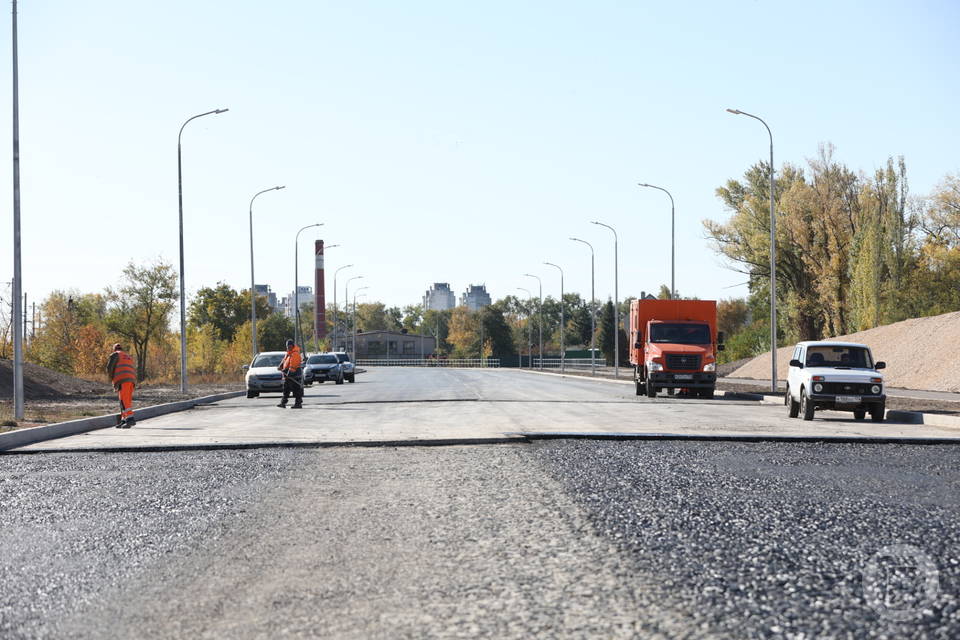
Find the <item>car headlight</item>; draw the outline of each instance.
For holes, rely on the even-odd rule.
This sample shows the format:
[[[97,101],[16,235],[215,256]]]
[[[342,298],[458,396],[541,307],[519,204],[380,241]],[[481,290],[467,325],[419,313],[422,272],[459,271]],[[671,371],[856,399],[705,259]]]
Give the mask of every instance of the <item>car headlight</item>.
[[[879,394],[882,388],[878,385],[873,385],[871,388],[871,392],[874,394]]]
[[[662,371],[663,369],[662,364],[651,361],[647,361],[647,367],[648,371]]]
[[[814,384],[814,391],[818,393],[822,391],[823,390],[823,386],[821,383],[818,383]]]
[[[716,371],[716,363],[709,363],[705,365],[704,364],[703,371],[706,372],[712,372]]]

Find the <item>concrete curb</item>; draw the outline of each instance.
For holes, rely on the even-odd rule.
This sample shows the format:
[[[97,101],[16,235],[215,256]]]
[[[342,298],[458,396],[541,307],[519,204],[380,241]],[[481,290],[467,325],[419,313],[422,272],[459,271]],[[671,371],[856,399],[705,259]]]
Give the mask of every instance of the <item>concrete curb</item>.
[[[522,435],[531,441],[556,440],[591,440],[628,441],[632,440],[643,441],[704,441],[761,443],[765,442],[786,443],[877,444],[951,445],[956,446],[960,445],[960,438],[889,436],[861,436],[851,435],[831,436],[827,435],[809,436],[796,435],[718,434],[685,434],[649,432],[643,433],[547,432],[523,432]]]
[[[960,416],[954,416],[938,414],[895,410],[888,410],[886,413],[887,419],[890,419],[911,424],[922,424],[947,428],[956,428],[960,429]]]
[[[0,452],[30,444],[114,426],[116,422],[117,414],[105,415],[17,430],[0,434]],[[245,391],[236,391],[206,396],[180,401],[135,409],[135,416],[138,421],[183,410],[190,409],[199,404],[208,404],[222,400],[245,395]]]

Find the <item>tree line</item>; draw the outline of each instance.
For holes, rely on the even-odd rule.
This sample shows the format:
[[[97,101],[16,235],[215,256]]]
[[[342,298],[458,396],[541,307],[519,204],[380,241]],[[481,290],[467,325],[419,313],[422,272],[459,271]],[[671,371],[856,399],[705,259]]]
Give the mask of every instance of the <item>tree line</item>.
[[[781,346],[799,341],[847,334],[914,317],[940,314],[960,309],[960,176],[948,173],[929,196],[910,195],[904,158],[889,158],[882,167],[870,173],[854,171],[835,159],[833,146],[825,145],[803,166],[784,164],[776,176],[774,194],[776,216],[778,341]],[[721,325],[731,337],[725,357],[733,360],[769,350],[769,165],[761,162],[749,168],[741,180],[730,180],[715,192],[732,215],[724,223],[706,219],[703,224],[714,250],[748,278],[749,294],[746,298],[723,301],[720,306]]]

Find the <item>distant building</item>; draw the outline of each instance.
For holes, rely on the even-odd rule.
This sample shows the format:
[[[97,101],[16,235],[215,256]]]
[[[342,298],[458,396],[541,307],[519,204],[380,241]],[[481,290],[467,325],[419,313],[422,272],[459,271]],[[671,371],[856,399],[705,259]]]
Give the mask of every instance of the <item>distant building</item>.
[[[434,283],[430,289],[425,292],[423,299],[423,311],[431,310],[442,311],[452,309],[456,304],[456,298],[448,283]]]
[[[430,357],[435,353],[436,341],[433,336],[391,331],[371,331],[356,333],[356,352],[353,359],[407,359],[414,360],[423,357]],[[349,344],[345,345],[347,350],[352,350],[352,344],[351,337],[347,335],[346,340]]]
[[[313,289],[309,286],[298,286],[296,297],[301,312],[305,305],[313,303]],[[294,293],[292,291],[289,295],[283,298],[281,305],[283,312],[287,317],[293,317],[295,313]]]
[[[258,297],[262,296],[267,298],[269,307],[274,311],[277,311],[279,306],[277,297],[275,292],[272,292],[269,285],[262,284],[258,284],[253,286]]]
[[[466,291],[462,295],[460,301],[461,305],[467,306],[470,311],[477,311],[488,305],[492,304],[491,296],[486,292],[485,285],[470,285]]]

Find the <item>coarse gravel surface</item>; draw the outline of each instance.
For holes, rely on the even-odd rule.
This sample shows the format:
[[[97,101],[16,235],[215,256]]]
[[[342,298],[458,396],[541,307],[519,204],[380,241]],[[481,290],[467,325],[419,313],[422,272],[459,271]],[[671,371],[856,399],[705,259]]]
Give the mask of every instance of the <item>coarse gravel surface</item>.
[[[960,448],[940,446],[551,441],[530,445],[88,454],[8,455],[0,458],[0,589],[0,638],[84,637],[230,638],[289,637],[613,637],[954,638],[960,636],[957,588],[960,583]],[[892,563],[876,552],[896,543],[915,554]],[[933,588],[910,563],[923,558],[935,571]]]

